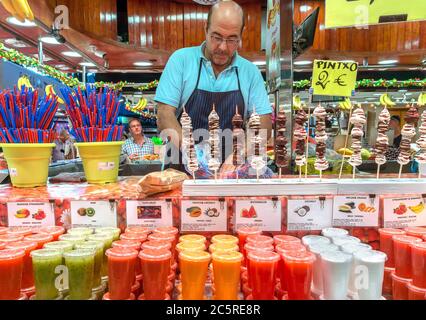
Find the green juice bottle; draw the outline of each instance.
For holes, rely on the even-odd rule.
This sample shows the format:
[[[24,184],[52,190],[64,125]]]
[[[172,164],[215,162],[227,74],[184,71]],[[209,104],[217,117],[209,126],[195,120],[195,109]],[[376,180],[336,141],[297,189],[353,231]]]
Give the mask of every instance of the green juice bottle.
[[[57,267],[62,265],[63,261],[63,257],[61,251],[52,249],[39,249],[31,252],[32,261],[33,263],[34,281],[36,290],[35,297],[36,300],[53,300],[58,299],[59,295],[59,291],[56,285],[56,280],[59,275],[56,271]]]
[[[92,289],[94,273],[95,257],[95,250],[91,249],[76,249],[78,250],[69,251],[64,254],[66,266],[68,270],[69,292],[68,300],[89,300],[92,296]]]

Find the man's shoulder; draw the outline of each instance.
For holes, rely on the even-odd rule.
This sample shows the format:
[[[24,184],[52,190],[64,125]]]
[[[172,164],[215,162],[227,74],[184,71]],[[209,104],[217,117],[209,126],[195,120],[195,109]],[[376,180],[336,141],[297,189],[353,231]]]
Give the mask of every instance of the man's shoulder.
[[[255,73],[259,72],[259,70],[257,66],[250,61],[243,57],[239,55],[238,54],[236,63],[240,71],[251,73]]]
[[[200,46],[196,46],[192,47],[187,47],[176,50],[171,56],[170,59],[173,60],[182,60],[191,59],[191,60],[195,57],[201,55],[199,54],[200,50]]]

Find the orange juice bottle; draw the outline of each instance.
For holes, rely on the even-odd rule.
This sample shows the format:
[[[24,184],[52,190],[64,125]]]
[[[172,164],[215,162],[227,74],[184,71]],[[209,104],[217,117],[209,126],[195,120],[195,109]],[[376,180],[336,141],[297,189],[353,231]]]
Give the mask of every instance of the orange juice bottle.
[[[220,251],[215,251],[212,255],[214,277],[215,293],[215,300],[237,300],[238,298],[241,263],[243,259],[243,255],[239,252],[233,251],[226,252]]]
[[[204,298],[205,284],[207,276],[208,268],[211,258],[210,254],[204,251],[181,251],[179,255],[179,264],[181,273],[182,291],[182,300],[203,300]]]

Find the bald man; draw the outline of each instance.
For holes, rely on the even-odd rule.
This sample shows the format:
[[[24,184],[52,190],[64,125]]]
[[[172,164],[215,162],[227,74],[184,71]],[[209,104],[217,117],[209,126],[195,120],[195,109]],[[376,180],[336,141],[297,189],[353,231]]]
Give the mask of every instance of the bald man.
[[[238,106],[239,113],[247,120],[254,110],[261,116],[261,128],[266,130],[269,136],[272,127],[270,114],[271,116],[272,110],[265,87],[264,80],[259,70],[254,64],[238,55],[238,50],[241,46],[242,34],[244,30],[244,13],[241,7],[233,1],[223,1],[211,7],[205,26],[206,40],[200,46],[181,49],[172,54],[162,74],[156,93],[155,100],[158,104],[158,126],[160,130],[169,129],[175,129],[181,138],[181,128],[179,120],[184,105],[186,111],[192,119],[194,129],[208,129],[208,117],[212,109],[213,103],[220,118],[220,126],[221,130],[232,129],[232,119]]]

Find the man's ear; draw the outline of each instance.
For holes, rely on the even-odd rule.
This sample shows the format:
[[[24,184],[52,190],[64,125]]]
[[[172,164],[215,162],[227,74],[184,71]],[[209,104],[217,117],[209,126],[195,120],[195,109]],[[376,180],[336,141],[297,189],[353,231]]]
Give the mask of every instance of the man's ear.
[[[207,37],[208,30],[208,26],[206,21],[204,24],[204,30]]]

